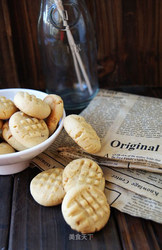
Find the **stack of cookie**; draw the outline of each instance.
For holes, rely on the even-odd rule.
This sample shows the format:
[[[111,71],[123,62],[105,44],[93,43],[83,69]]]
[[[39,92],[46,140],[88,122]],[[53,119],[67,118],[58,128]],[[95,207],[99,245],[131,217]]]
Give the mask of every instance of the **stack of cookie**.
[[[10,153],[17,151],[21,151],[39,144],[47,139],[56,129],[60,119],[63,114],[63,102],[60,96],[54,95],[48,95],[42,100],[38,98],[34,95],[31,95],[27,92],[21,92],[17,93],[14,98],[14,102],[0,95],[0,122],[1,136],[4,141],[0,143],[0,154]]]
[[[63,216],[65,220],[70,227],[75,230],[82,233],[90,233],[101,230],[106,224],[109,218],[110,214],[110,207],[105,196],[104,191],[105,185],[105,181],[102,170],[95,162],[89,159],[83,158],[82,159],[72,160],[64,169],[56,168],[47,170],[42,172],[35,176],[31,182],[30,186],[30,190],[31,194],[35,200],[40,204],[46,206],[53,206],[63,203],[61,208]]]
[[[105,181],[102,170],[97,163],[92,160],[84,158],[73,160],[63,169],[56,168],[47,170],[42,172],[32,179],[30,186],[30,192],[34,199],[40,204],[46,206],[54,206],[62,203],[61,210],[65,221],[75,230],[82,233],[90,233],[98,231],[106,225],[110,215],[110,207],[104,193],[105,185]],[[82,116],[76,115],[69,115],[64,120],[64,127],[69,136],[84,150],[89,153],[95,153],[101,149],[101,142],[96,132],[92,127]]]
[[[106,197],[104,193],[105,185],[105,181],[102,170],[97,163],[89,159],[83,158],[81,159],[74,160],[68,164],[65,168],[63,172],[63,186],[65,190],[66,194],[63,200],[62,205],[62,213],[65,220],[71,227],[73,229],[83,233],[90,233],[101,230],[106,224],[109,218],[110,214],[110,207],[107,201]]]

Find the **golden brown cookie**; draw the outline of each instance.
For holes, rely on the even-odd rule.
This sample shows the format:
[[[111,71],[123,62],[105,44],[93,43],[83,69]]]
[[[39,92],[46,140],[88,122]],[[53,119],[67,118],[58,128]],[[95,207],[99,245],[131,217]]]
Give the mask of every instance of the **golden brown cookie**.
[[[17,93],[14,98],[14,102],[18,109],[28,115],[39,119],[44,119],[48,117],[51,111],[51,110],[48,104],[44,102],[39,97],[38,99],[35,95],[31,95],[27,92],[23,92],[23,91]]]
[[[44,120],[31,117],[27,115],[20,111],[18,111],[11,116],[9,120],[9,127],[13,136],[15,137],[15,139],[25,147],[28,148],[30,148],[34,146],[39,144],[47,139],[49,135],[49,131],[47,126]]]
[[[3,154],[13,153],[16,151],[11,147],[13,146],[11,146],[6,142],[1,142],[0,145],[0,155]]]
[[[27,148],[23,146],[20,142],[18,142],[12,134],[9,127],[9,122],[7,122],[9,121],[5,122],[2,128],[2,135],[5,141],[12,146],[12,147],[18,151],[21,151],[27,149]]]
[[[0,119],[4,120],[9,119],[12,114],[17,111],[17,108],[12,101],[3,96],[0,96]]]
[[[75,188],[70,189],[66,194],[63,200],[62,205],[62,213],[65,220],[70,227],[75,230],[82,233],[92,233],[96,231],[98,231],[105,226],[109,218],[110,214],[110,207],[108,203],[105,195],[102,191],[97,188],[93,186],[90,186],[86,185],[84,186],[78,186]]]
[[[63,185],[66,192],[77,185],[85,185],[85,184],[89,185],[93,185],[103,191],[104,191],[105,185],[105,180],[103,176],[103,172],[99,165],[93,161],[89,159],[83,158],[75,160],[74,160],[69,163],[64,169],[63,174]]]
[[[97,134],[96,132],[89,123],[87,123],[85,119],[81,116],[77,115],[70,115],[64,118],[64,127],[66,131],[73,140],[82,148],[87,152],[90,153],[94,153],[98,152],[101,148],[101,144],[100,139]]]
[[[31,182],[30,187],[31,194],[35,200],[37,202],[41,205],[46,206],[53,206],[57,205],[61,203],[65,194],[65,192],[62,183],[62,177],[63,169],[59,168],[54,168],[42,172],[35,176]]]
[[[45,102],[49,105],[51,109],[51,113],[50,114],[46,120],[47,125],[49,129],[50,135],[55,131],[58,124],[63,114],[63,109],[64,107],[62,98],[60,96],[52,94],[49,94],[51,95],[47,95],[44,99],[44,103]]]

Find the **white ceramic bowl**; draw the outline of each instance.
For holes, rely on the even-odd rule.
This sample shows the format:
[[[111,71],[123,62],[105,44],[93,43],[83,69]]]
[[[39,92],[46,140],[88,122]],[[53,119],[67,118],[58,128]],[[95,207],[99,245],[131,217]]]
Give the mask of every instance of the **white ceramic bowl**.
[[[41,143],[31,148],[18,152],[1,155],[0,156],[0,175],[5,175],[17,173],[21,171],[22,171],[28,167],[31,160],[49,147],[55,140],[60,133],[63,127],[63,121],[65,117],[65,112],[64,110],[63,118],[60,120],[58,128],[56,130],[48,139]],[[13,99],[15,95],[18,91],[25,91],[36,96],[37,97],[41,99],[45,99],[44,98],[47,94],[43,92],[35,90],[30,89],[16,88],[12,88],[8,89],[1,89],[0,92],[0,96],[4,96],[8,98],[9,99],[13,100]]]

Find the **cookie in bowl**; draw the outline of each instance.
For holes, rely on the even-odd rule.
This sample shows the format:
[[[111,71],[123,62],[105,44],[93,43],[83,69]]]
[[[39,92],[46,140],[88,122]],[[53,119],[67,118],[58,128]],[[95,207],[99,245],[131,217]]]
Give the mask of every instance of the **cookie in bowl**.
[[[49,136],[49,130],[46,124],[45,118],[40,122],[40,118],[33,117],[26,114],[17,107],[15,111],[7,120],[0,119],[4,125],[4,135],[3,140],[11,144],[10,146],[14,145],[12,139],[16,139],[24,148],[15,148],[15,152],[6,154],[0,154],[0,175],[4,175],[17,173],[25,169],[29,166],[32,159],[44,151],[55,141],[57,137],[60,133],[63,128],[63,121],[65,117],[65,112],[63,109],[63,114],[58,123],[57,127],[53,133]],[[47,95],[47,93],[31,89],[17,88],[13,88],[9,89],[0,89],[0,96],[4,96],[5,98],[10,100],[14,103],[14,98],[16,94],[22,92],[26,92],[30,95],[33,95],[42,100],[42,102],[45,103],[43,100]],[[16,113],[22,112],[25,114],[21,116],[20,121],[16,124]],[[34,135],[33,141],[29,140],[28,133]],[[26,139],[22,139],[21,135],[24,131],[26,134]],[[8,130],[6,123],[7,121],[10,129]],[[20,131],[20,135],[17,134],[18,130]],[[21,117],[26,117],[24,121]],[[42,117],[47,117],[47,114],[44,116]],[[8,141],[4,138],[8,138]],[[51,109],[49,106],[50,111],[51,113]],[[11,118],[11,123],[9,122]],[[2,130],[3,126],[1,129]],[[37,130],[38,127],[38,132]]]
[[[26,114],[33,117],[40,119],[44,119],[48,117],[51,111],[51,110],[48,104],[41,99],[36,97],[36,96],[27,92],[23,91],[19,91],[14,97],[14,103],[18,109],[25,113]]]
[[[11,116],[9,120],[9,127],[11,131],[11,132],[17,141],[27,148],[30,148],[41,143],[46,140],[49,136],[49,131],[47,126],[44,120],[31,117],[27,115],[21,111],[18,111]]]

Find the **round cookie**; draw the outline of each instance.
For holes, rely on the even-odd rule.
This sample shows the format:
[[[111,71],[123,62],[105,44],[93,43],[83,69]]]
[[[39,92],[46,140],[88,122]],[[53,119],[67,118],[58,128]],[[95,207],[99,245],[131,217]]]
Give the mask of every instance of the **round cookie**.
[[[93,185],[103,191],[105,187],[105,179],[104,179],[102,170],[98,165],[97,163],[96,163],[92,160],[84,158],[80,159],[79,159],[71,161],[64,169],[63,174],[63,185],[66,192],[77,185],[85,185],[85,184],[89,185]]]
[[[14,100],[14,102],[18,109],[28,115],[39,119],[44,119],[48,117],[51,111],[51,110],[48,104],[44,102],[39,97],[38,99],[35,95],[31,95],[27,92],[19,92],[15,95]]]
[[[49,116],[47,117],[46,122],[49,129],[50,136],[54,132],[63,114],[63,107],[64,107],[62,98],[60,96],[52,94],[50,94],[45,97],[43,101],[49,105],[51,109],[51,112]]]
[[[17,108],[12,101],[3,96],[0,96],[0,119],[4,120],[9,119],[12,114],[17,111]]]
[[[85,119],[81,116],[77,115],[70,115],[64,118],[64,127],[66,131],[73,140],[82,148],[87,152],[90,153],[94,153],[98,152],[101,148],[101,144],[100,139],[97,134],[96,132],[89,123],[87,123]]]
[[[4,123],[2,130],[2,135],[5,141],[9,144],[15,149],[18,151],[21,151],[27,149],[27,148],[23,146],[20,142],[18,142],[12,134],[9,127],[9,123],[8,121]]]
[[[38,174],[38,175],[34,177],[30,184],[30,190],[31,194],[35,200],[37,202],[41,205],[46,206],[54,206],[60,204],[61,204],[62,201],[64,197],[65,193],[62,183],[62,177],[63,169],[59,168],[54,168],[42,172]]]
[[[82,233],[92,233],[96,231],[98,231],[105,226],[109,218],[110,214],[110,207],[108,203],[105,195],[102,191],[97,188],[93,186],[90,186],[86,185],[84,186],[78,186],[77,188],[73,188],[68,191],[65,196],[62,203],[62,213],[65,220],[70,227],[75,230]]]
[[[13,153],[16,151],[12,148],[13,147],[8,144],[9,143],[4,142],[1,142],[0,145],[0,155],[3,154]]]
[[[29,116],[20,111],[18,111],[11,116],[9,120],[9,127],[13,136],[15,137],[15,139],[25,147],[28,148],[30,148],[38,144],[39,144],[47,139],[49,135],[49,131],[47,126],[44,120],[42,120],[35,118]]]

